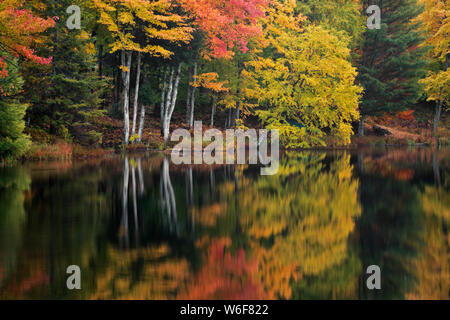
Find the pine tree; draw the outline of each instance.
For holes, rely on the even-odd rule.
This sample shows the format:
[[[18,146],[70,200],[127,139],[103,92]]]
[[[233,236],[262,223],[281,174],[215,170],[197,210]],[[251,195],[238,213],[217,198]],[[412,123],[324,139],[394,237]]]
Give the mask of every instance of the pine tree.
[[[83,12],[83,1],[66,0],[55,2],[46,0],[42,15],[59,16],[59,21],[49,33],[46,44],[50,53],[53,57],[52,64],[44,68],[33,65],[28,66],[25,71],[26,78],[25,89],[26,98],[33,106],[29,113],[32,125],[48,129],[50,133],[66,140],[71,140],[73,136],[80,143],[87,144],[100,141],[99,135],[92,130],[92,122],[98,116],[102,115],[104,111],[100,110],[102,93],[106,83],[99,78],[95,68],[97,63],[93,41],[86,29],[88,15],[83,15],[81,30],[75,29],[71,30],[65,25],[69,15],[66,10],[69,6],[75,4],[81,7]]]
[[[363,100],[360,108],[362,116],[360,122],[359,134],[364,136],[364,117],[385,112],[391,112],[406,109],[416,103],[420,93],[418,81],[424,75],[426,64],[425,54],[428,48],[418,46],[423,42],[424,38],[420,29],[420,24],[414,20],[422,11],[422,7],[418,5],[417,0],[384,0],[370,1],[364,0],[364,11],[370,5],[378,5],[381,10],[381,29],[366,30],[363,48],[363,55],[359,71],[359,80],[365,89]]]
[[[23,119],[26,111],[27,105],[22,104],[17,100],[16,96],[21,90],[23,82],[18,73],[17,60],[4,52],[0,52],[1,56],[5,57],[8,63],[5,69],[9,75],[0,79],[0,161],[9,158],[13,159],[18,157],[25,153],[28,149],[30,144],[30,139],[24,132],[25,123]]]

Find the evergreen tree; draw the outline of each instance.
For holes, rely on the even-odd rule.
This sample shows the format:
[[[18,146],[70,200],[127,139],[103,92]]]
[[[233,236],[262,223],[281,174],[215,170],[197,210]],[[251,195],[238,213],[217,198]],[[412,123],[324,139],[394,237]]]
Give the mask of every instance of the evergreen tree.
[[[45,69],[31,65],[27,66],[25,70],[26,79],[25,88],[26,100],[31,102],[32,106],[29,113],[32,125],[46,129],[50,133],[66,140],[71,140],[74,136],[78,142],[87,143],[99,140],[99,135],[93,131],[91,125],[95,118],[105,113],[100,108],[102,100],[101,98],[106,81],[100,79],[96,70],[97,59],[95,46],[86,26],[89,22],[90,15],[82,14],[81,30],[67,28],[66,22],[70,15],[66,11],[68,7],[74,4],[80,6],[84,13],[83,0],[65,0],[56,2],[45,0],[46,7],[41,14],[45,16],[59,16],[59,21],[49,33],[46,46],[53,57],[52,65],[48,65]]]
[[[20,103],[15,96],[21,91],[23,81],[18,72],[17,60],[4,52],[0,52],[0,56],[6,57],[8,63],[6,66],[7,76],[0,79],[0,160],[8,158],[15,158],[20,156],[28,150],[30,143],[30,139],[24,132],[25,123],[23,119],[26,111],[27,106]]]
[[[359,79],[365,90],[361,108],[362,117],[360,123],[359,134],[364,136],[364,117],[381,113],[402,110],[409,107],[416,103],[420,93],[418,81],[424,74],[427,63],[425,57],[427,47],[419,47],[424,38],[419,28],[420,24],[415,19],[422,11],[422,7],[418,5],[417,0],[384,0],[370,1],[364,0],[364,11],[371,5],[378,5],[381,10],[381,29],[366,30],[363,48],[363,54],[359,72]]]

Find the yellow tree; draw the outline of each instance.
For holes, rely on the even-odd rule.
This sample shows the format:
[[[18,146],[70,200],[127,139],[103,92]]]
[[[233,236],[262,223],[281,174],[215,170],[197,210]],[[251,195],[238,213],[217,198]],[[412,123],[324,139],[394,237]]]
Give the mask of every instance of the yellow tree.
[[[168,0],[149,1],[145,0],[93,0],[92,4],[100,14],[99,23],[105,25],[113,38],[111,45],[111,53],[121,51],[121,64],[123,87],[124,137],[124,144],[128,144],[130,136],[129,103],[130,73],[133,51],[138,53],[137,73],[135,99],[135,114],[137,107],[137,101],[139,88],[141,53],[148,54],[155,57],[169,58],[174,54],[162,44],[177,44],[190,42],[192,29],[185,24],[185,18],[174,12],[176,6],[174,1]],[[167,100],[167,115],[174,111],[175,102],[171,95]],[[174,77],[175,70],[174,66],[170,72],[172,81],[169,85],[178,84],[181,64],[178,69],[177,77]],[[137,119],[134,115],[134,125]]]
[[[359,182],[352,177],[353,168],[350,163],[350,156],[346,154],[336,159],[326,166],[324,162],[325,156],[308,152],[291,154],[287,153],[286,159],[281,160],[279,173],[274,176],[261,177],[255,181],[240,178],[240,188],[247,191],[238,193],[240,230],[251,239],[250,245],[258,262],[258,271],[256,275],[270,299],[277,298],[287,299],[292,298],[292,283],[309,277],[321,276],[340,266],[354,255],[349,246],[349,238],[355,229],[355,219],[361,215],[361,206],[358,199]],[[357,276],[351,274],[347,279],[352,282],[344,285],[348,288],[352,288],[356,282]],[[227,190],[221,190],[224,195]],[[279,203],[284,203],[281,209]]]
[[[450,98],[450,72],[448,69],[450,54],[450,2],[445,0],[421,0],[425,6],[425,10],[419,18],[422,22],[423,26],[428,34],[425,44],[432,46],[432,50],[430,51],[431,57],[438,66],[430,72],[429,76],[421,81],[425,86],[425,90],[428,95],[428,101],[436,101],[435,113],[433,127],[433,135],[437,137],[439,123],[442,111],[443,105],[448,105]]]
[[[352,122],[359,119],[358,106],[362,88],[355,84],[356,72],[350,61],[350,51],[346,39],[341,39],[319,26],[311,25],[302,29],[304,17],[295,14],[296,1],[273,1],[264,22],[264,31],[260,46],[254,60],[247,64],[246,77],[254,78],[257,100],[263,108],[257,112],[261,120],[271,129],[279,129],[282,140],[286,147],[309,147],[315,145],[324,145],[325,132],[329,132],[341,144],[349,144],[352,131]]]
[[[230,88],[226,88],[225,85],[228,84],[228,81],[218,81],[219,74],[215,72],[208,72],[199,75],[194,78],[194,82],[190,83],[194,88],[202,88],[206,89],[213,95],[211,107],[211,126],[214,126],[214,119],[216,108],[217,99],[217,95],[221,93],[228,92]]]

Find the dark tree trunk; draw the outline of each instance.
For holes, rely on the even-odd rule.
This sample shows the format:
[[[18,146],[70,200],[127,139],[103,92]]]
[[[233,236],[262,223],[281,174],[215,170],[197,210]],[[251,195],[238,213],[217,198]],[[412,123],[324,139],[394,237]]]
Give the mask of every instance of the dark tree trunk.
[[[358,134],[361,138],[362,137],[365,135],[365,116],[361,115],[361,116],[358,129]]]

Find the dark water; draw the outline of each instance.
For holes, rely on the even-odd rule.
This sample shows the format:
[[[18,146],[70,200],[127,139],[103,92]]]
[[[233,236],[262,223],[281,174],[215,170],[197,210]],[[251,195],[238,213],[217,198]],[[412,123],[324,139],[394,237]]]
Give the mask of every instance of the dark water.
[[[250,166],[194,167],[175,167],[161,154],[78,163],[62,162],[31,164],[13,168],[0,168],[0,299],[46,298],[67,299],[380,299],[449,299],[449,239],[450,202],[449,151],[425,149],[381,149],[355,152],[300,152],[283,155],[277,176],[261,176],[259,168]],[[66,268],[77,264],[81,269],[81,290],[68,291]],[[381,290],[368,290],[366,268],[377,264],[381,269]]]

